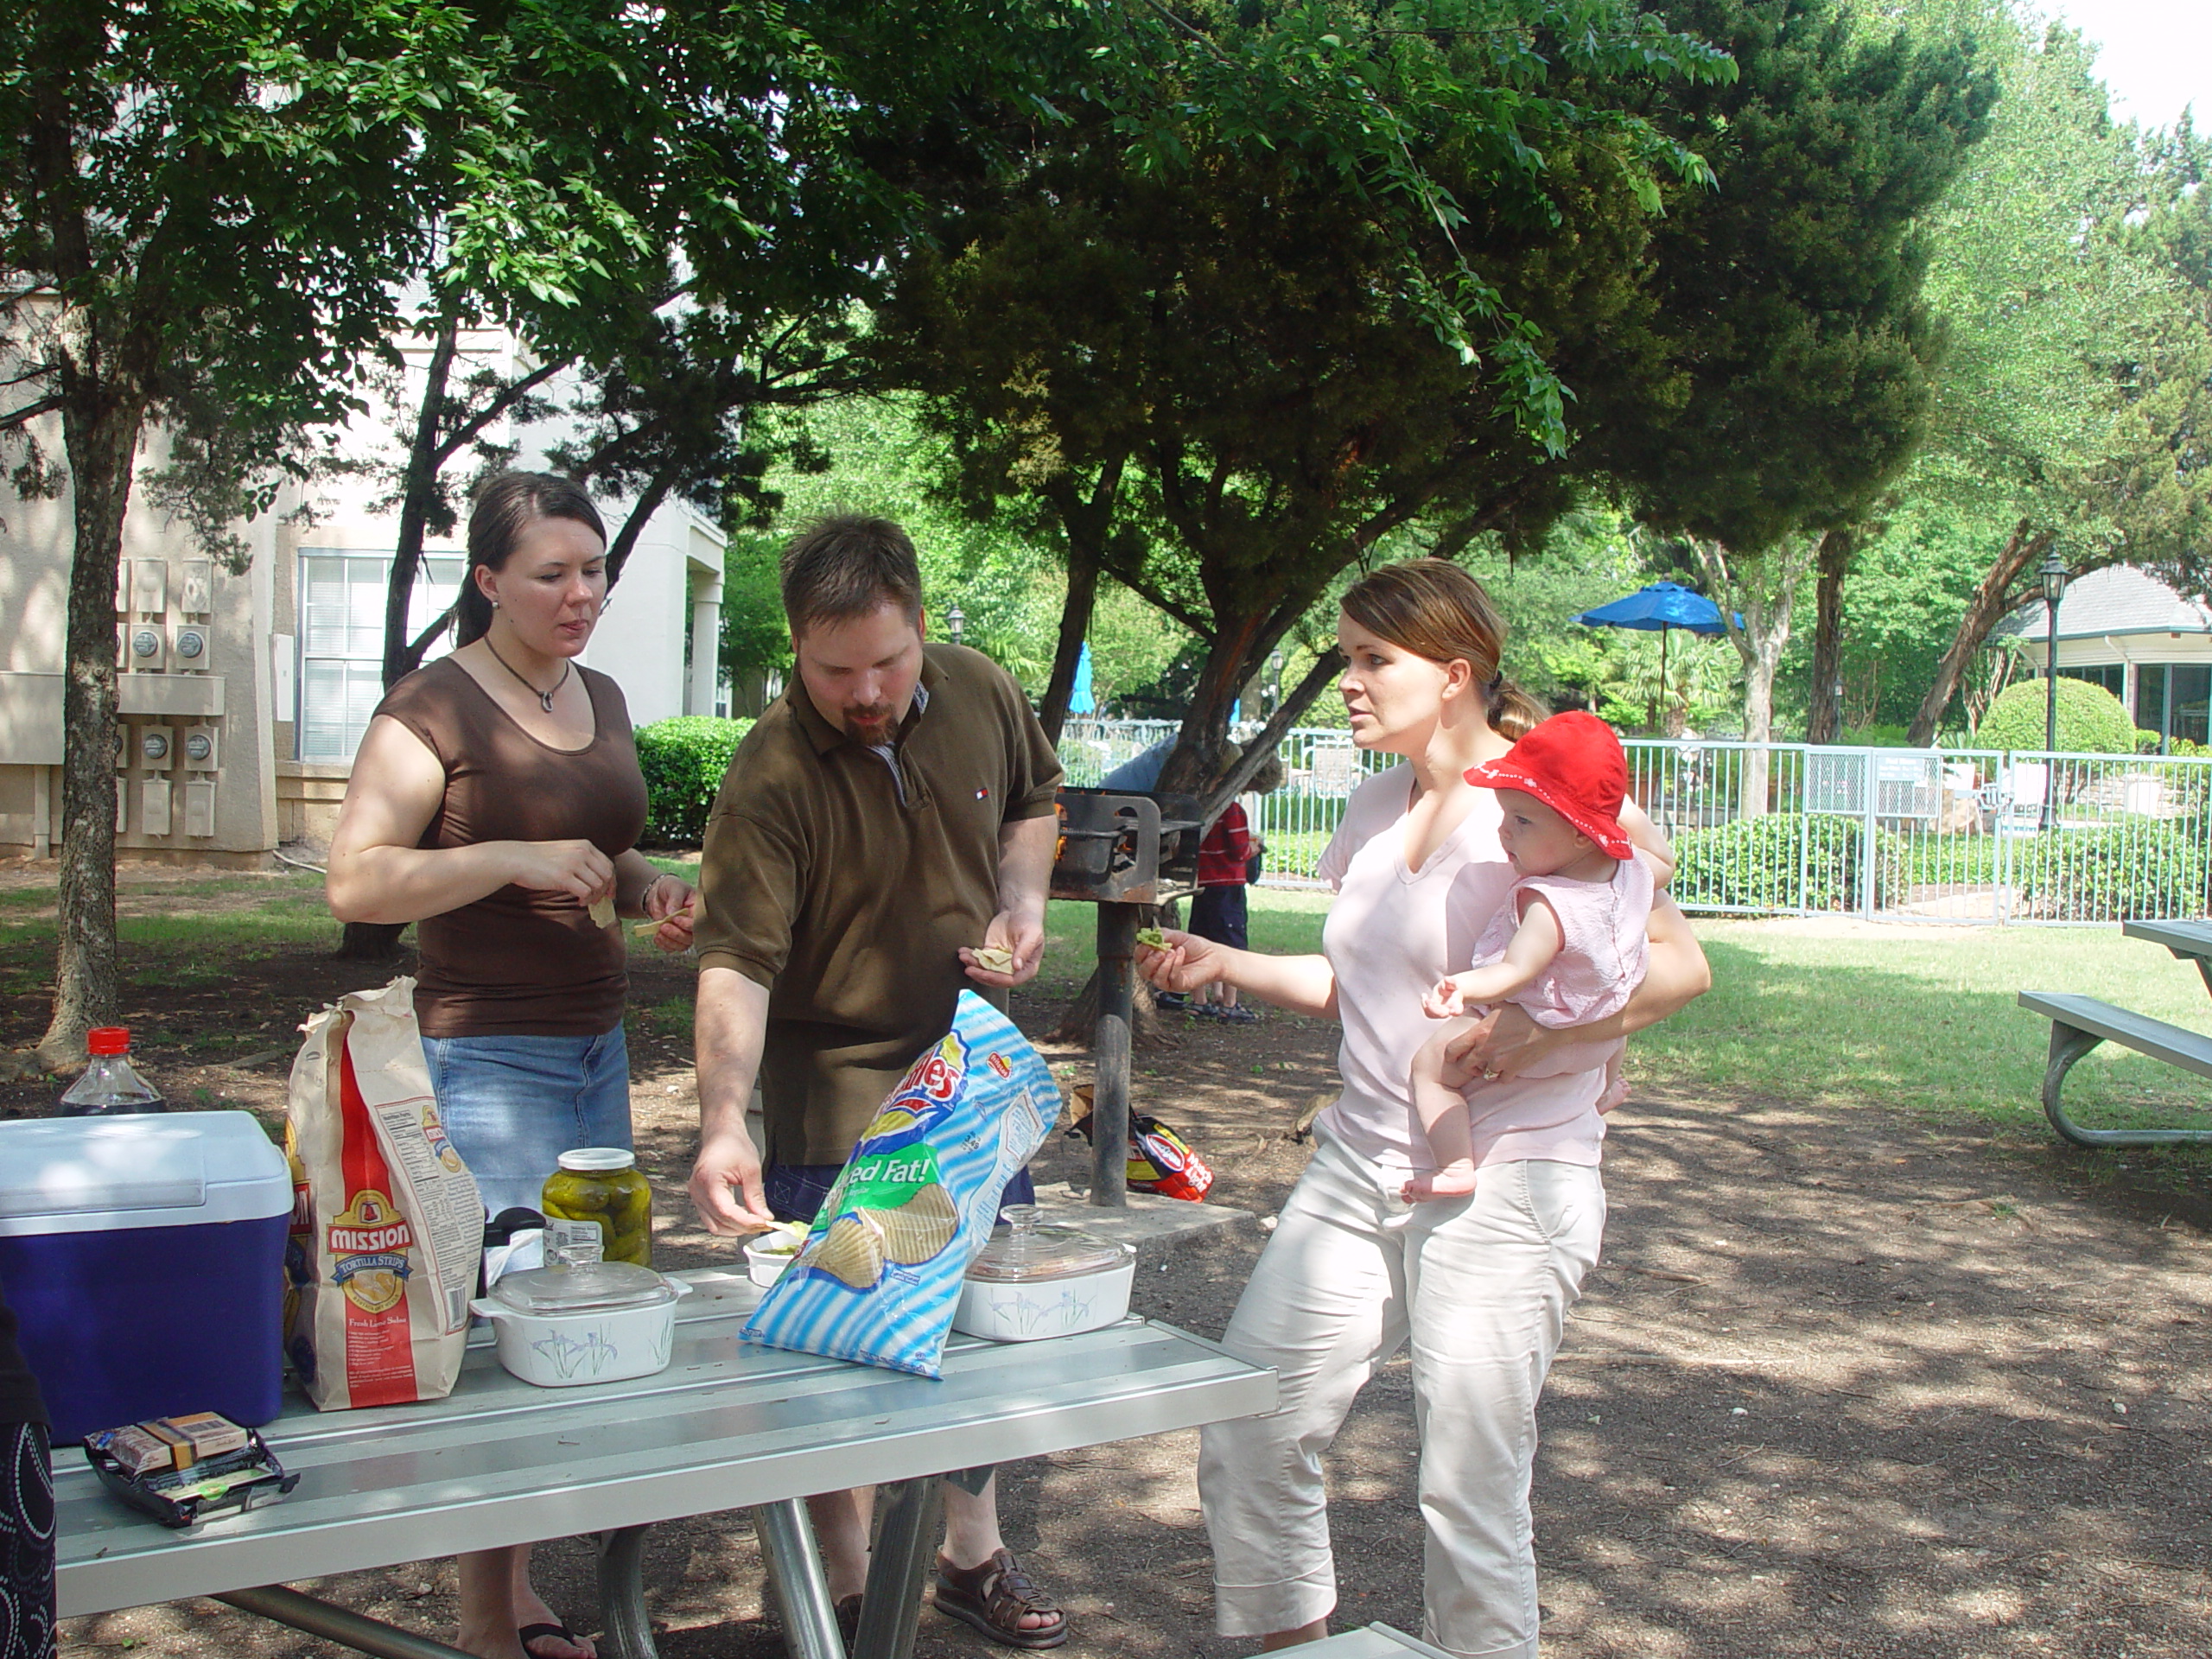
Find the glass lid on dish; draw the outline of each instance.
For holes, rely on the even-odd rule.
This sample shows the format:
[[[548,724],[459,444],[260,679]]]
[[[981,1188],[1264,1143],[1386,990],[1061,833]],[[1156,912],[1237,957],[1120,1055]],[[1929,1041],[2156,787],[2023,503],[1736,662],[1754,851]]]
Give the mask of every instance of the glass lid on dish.
[[[517,1312],[541,1316],[645,1307],[675,1300],[678,1293],[658,1272],[626,1262],[601,1261],[537,1268],[503,1275],[493,1288],[492,1299]]]
[[[1065,1226],[1039,1224],[1039,1211],[1035,1205],[1008,1205],[1003,1209],[1008,1228],[996,1231],[967,1271],[969,1279],[1001,1282],[1051,1280],[1110,1270],[1124,1265],[1135,1253],[1128,1245],[1096,1237]]]

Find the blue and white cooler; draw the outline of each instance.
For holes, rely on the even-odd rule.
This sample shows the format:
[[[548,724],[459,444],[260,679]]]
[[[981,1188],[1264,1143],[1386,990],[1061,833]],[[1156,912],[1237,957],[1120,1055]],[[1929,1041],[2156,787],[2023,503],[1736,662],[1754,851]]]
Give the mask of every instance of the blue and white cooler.
[[[185,1412],[212,1410],[245,1426],[274,1419],[280,1405],[283,1258],[294,1197],[288,1160],[249,1113],[220,1111],[0,1122],[0,1279],[20,1322],[20,1346],[46,1397],[56,1445],[119,1424]]]

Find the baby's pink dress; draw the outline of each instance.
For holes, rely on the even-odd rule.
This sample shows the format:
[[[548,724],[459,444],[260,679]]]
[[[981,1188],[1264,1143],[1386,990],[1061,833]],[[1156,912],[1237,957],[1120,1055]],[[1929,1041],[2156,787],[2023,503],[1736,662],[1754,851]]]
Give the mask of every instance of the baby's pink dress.
[[[1524,893],[1538,894],[1551,906],[1561,929],[1562,946],[1536,981],[1510,1000],[1546,1028],[1562,1028],[1605,1018],[1620,1011],[1644,976],[1649,962],[1648,925],[1655,890],[1653,874],[1640,856],[1619,861],[1611,880],[1585,881],[1556,875],[1529,876],[1516,881],[1477,942],[1471,967],[1483,968],[1500,960],[1525,914]]]

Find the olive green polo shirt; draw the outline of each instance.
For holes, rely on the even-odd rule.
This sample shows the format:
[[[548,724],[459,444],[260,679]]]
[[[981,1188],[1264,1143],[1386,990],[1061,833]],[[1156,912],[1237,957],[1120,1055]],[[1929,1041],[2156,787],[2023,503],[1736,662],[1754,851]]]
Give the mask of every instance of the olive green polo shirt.
[[[840,1164],[909,1064],[950,1028],[959,990],[972,986],[957,951],[978,945],[998,906],[999,833],[1004,824],[1052,814],[1063,769],[1016,683],[986,656],[958,645],[925,645],[918,697],[893,746],[898,776],[885,756],[846,736],[818,712],[797,678],[739,745],[704,835],[697,944],[701,963],[732,968],[770,989],[762,1074],[767,1161],[781,1164]]]

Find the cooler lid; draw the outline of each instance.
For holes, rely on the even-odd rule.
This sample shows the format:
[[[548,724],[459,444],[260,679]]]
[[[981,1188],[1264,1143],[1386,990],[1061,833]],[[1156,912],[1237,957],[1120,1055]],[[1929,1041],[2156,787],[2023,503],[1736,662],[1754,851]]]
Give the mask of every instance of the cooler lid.
[[[250,1114],[234,1110],[0,1122],[0,1236],[146,1228],[265,1218],[289,1213],[292,1198],[288,1161]]]
[[[1057,1279],[1117,1268],[1135,1254],[1128,1244],[1103,1240],[1068,1227],[1038,1225],[1038,1206],[1017,1204],[1003,1208],[1008,1225],[1005,1231],[996,1231],[966,1271],[969,1279],[1002,1282],[1023,1282]]]
[[[502,1275],[491,1292],[493,1300],[519,1313],[542,1316],[607,1312],[654,1306],[676,1300],[677,1292],[659,1273],[632,1263],[604,1261],[531,1269]]]

